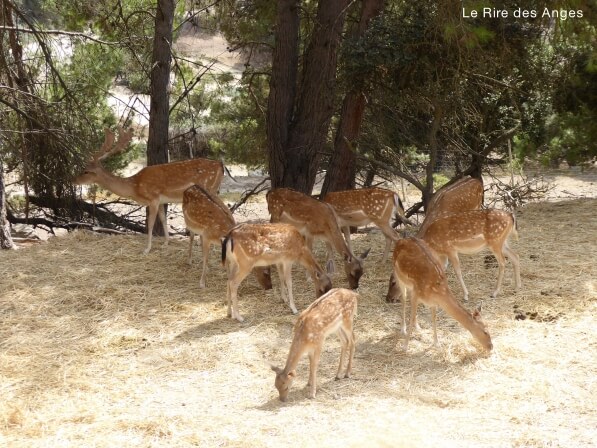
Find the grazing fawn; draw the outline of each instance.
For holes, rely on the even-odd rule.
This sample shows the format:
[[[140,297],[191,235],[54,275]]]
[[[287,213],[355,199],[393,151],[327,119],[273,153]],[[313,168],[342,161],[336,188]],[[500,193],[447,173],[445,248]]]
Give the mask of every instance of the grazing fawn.
[[[224,175],[224,171],[222,162],[206,159],[198,159],[148,166],[129,177],[120,177],[106,170],[102,165],[102,161],[115,154],[124,151],[132,137],[132,130],[124,131],[120,130],[116,144],[114,132],[106,128],[105,133],[105,140],[101,148],[94,154],[81,175],[74,179],[74,183],[78,185],[91,184],[95,183],[107,189],[120,196],[130,198],[142,205],[147,206],[149,210],[147,224],[148,244],[143,253],[148,254],[152,245],[152,232],[156,218],[159,214],[163,227],[165,238],[165,246],[168,242],[168,234],[166,218],[161,204],[183,202],[183,192],[192,185],[197,184],[214,193],[218,190]]]
[[[186,226],[190,234],[190,240],[188,258],[188,264],[192,263],[192,252],[195,234],[200,235],[202,244],[203,264],[199,287],[204,288],[206,283],[206,276],[208,269],[208,260],[210,245],[215,244],[220,245],[226,234],[235,226],[235,220],[230,210],[222,200],[215,194],[210,192],[197,184],[184,191],[182,209]],[[272,285],[269,268],[257,267],[253,269],[253,273],[260,284],[265,289],[271,289]]]
[[[317,382],[316,375],[323,344],[328,335],[332,333],[337,333],[341,341],[341,350],[339,367],[336,376],[336,380],[340,380],[345,355],[348,350],[348,361],[344,378],[350,378],[355,347],[355,339],[353,329],[353,320],[357,312],[358,294],[350,290],[341,288],[334,288],[311,304],[308,308],[301,313],[294,327],[294,334],[286,364],[284,368],[272,367],[276,374],[275,385],[279,393],[279,399],[283,402],[287,400],[288,393],[296,374],[296,367],[304,354],[308,354],[310,363],[309,388],[310,386],[309,398],[315,398]]]
[[[363,273],[363,261],[370,251],[368,250],[359,257],[354,255],[343,236],[338,225],[336,214],[332,206],[299,192],[284,187],[268,191],[266,197],[272,222],[284,222],[294,225],[305,238],[308,249],[312,249],[313,239],[318,238],[323,239],[344,257],[344,268],[351,289],[358,288],[359,280]],[[327,270],[329,274],[334,271],[332,253],[328,251]]]
[[[438,344],[436,322],[437,307],[441,308],[468,330],[479,343],[487,350],[491,350],[493,346],[485,324],[481,318],[480,309],[470,312],[465,309],[451,293],[442,265],[424,240],[416,238],[406,238],[398,241],[395,246],[393,259],[395,275],[403,289],[402,299],[403,299],[402,331],[404,334],[406,326],[405,318],[407,293],[410,292],[411,314],[403,350],[407,350],[409,341],[416,323],[416,316],[417,306],[419,301],[431,307],[434,338],[434,345]]]
[[[237,291],[240,284],[253,267],[276,265],[280,279],[282,299],[288,303],[293,313],[297,313],[293,298],[291,269],[294,262],[299,262],[311,275],[314,280],[317,298],[331,289],[331,281],[327,275],[316,262],[303,237],[295,227],[289,224],[281,223],[272,223],[254,224],[244,223],[232,228],[222,243],[222,263],[226,265],[228,278],[227,289],[228,316],[242,322],[244,320],[238,312]]]
[[[386,262],[392,243],[398,240],[399,236],[395,229],[391,226],[391,220],[394,215],[404,216],[404,211],[402,203],[398,195],[392,191],[380,188],[366,188],[361,189],[330,192],[324,197],[323,201],[331,205],[337,214],[338,223],[344,234],[348,247],[352,250],[350,242],[350,227],[364,226],[373,223],[383,232],[386,242],[382,262]]]
[[[495,299],[500,292],[505,269],[505,256],[511,261],[514,268],[516,290],[521,286],[519,256],[508,247],[508,239],[512,235],[518,238],[515,216],[511,213],[495,209],[467,210],[457,214],[440,217],[430,224],[425,233],[424,239],[432,250],[436,253],[445,264],[449,261],[453,267],[464,292],[464,301],[468,300],[468,292],[462,276],[458,253],[475,254],[485,248],[489,248],[498,261],[499,268],[496,288],[492,295]]]

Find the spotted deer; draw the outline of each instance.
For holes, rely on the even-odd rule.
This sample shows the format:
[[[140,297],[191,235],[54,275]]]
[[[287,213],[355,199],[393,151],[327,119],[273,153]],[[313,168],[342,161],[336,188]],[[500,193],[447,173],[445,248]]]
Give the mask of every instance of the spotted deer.
[[[337,252],[343,255],[345,272],[351,289],[358,288],[359,280],[363,273],[363,262],[370,250],[365,251],[360,257],[354,255],[343,236],[338,225],[337,216],[332,206],[297,191],[286,188],[278,188],[268,192],[266,196],[272,222],[284,222],[294,225],[305,238],[308,249],[312,248],[314,238],[322,239],[332,246]],[[334,265],[331,251],[328,251],[328,259],[326,265],[328,273],[334,272]]]
[[[281,368],[272,366],[272,370],[276,373],[275,384],[279,394],[279,399],[283,402],[287,400],[289,390],[296,376],[296,367],[304,354],[308,355],[310,363],[310,372],[308,386],[310,387],[309,398],[316,398],[317,379],[316,375],[323,344],[328,335],[335,333],[339,336],[341,343],[340,361],[335,380],[341,379],[345,355],[348,351],[348,359],[344,378],[349,378],[352,370],[352,364],[355,348],[355,339],[353,329],[353,321],[357,312],[358,294],[350,290],[341,288],[334,288],[315,301],[301,313],[294,327],[293,338],[285,367]]]
[[[184,191],[182,209],[186,226],[190,235],[190,240],[188,256],[188,264],[192,264],[192,252],[195,234],[200,235],[202,246],[203,265],[200,281],[200,288],[204,288],[206,283],[206,276],[208,269],[208,259],[210,247],[215,244],[221,246],[221,242],[227,234],[235,225],[233,214],[223,201],[215,194],[210,192],[197,184]],[[269,268],[257,267],[253,269],[253,273],[260,285],[265,289],[271,289],[272,285]]]
[[[133,134],[132,130],[119,130],[118,138],[115,143],[115,133],[106,128],[104,143],[87,164],[82,174],[75,178],[75,185],[97,184],[119,196],[131,198],[140,204],[148,207],[149,211],[147,223],[148,243],[144,253],[149,253],[152,245],[152,232],[157,215],[162,222],[165,238],[165,246],[168,242],[168,235],[166,217],[160,204],[171,203],[179,203],[183,201],[183,194],[186,189],[195,184],[201,185],[207,190],[214,193],[218,190],[224,175],[223,164],[219,161],[204,159],[196,159],[149,166],[145,167],[135,174],[129,177],[120,177],[103,168],[102,162],[111,156],[124,151],[131,139]]]
[[[425,233],[424,239],[430,247],[446,265],[448,260],[453,267],[464,292],[464,300],[468,300],[468,291],[463,280],[458,253],[475,254],[488,247],[497,259],[499,268],[496,288],[491,296],[495,298],[500,292],[505,270],[505,260],[506,256],[512,263],[514,268],[516,290],[521,286],[519,256],[509,248],[508,241],[511,235],[518,239],[515,216],[511,213],[495,209],[465,211],[460,213],[440,217],[430,224]]]
[[[227,290],[228,316],[242,322],[244,320],[238,312],[237,293],[239,285],[253,267],[276,265],[280,279],[282,299],[289,304],[291,310],[295,315],[298,311],[295,306],[293,298],[291,268],[296,261],[308,270],[315,282],[316,298],[331,289],[331,282],[329,278],[315,260],[303,237],[294,226],[284,223],[267,223],[257,224],[245,223],[238,225],[231,229],[222,243],[222,263],[226,266],[228,279]]]
[[[436,315],[438,306],[456,320],[488,351],[493,348],[490,336],[480,314],[480,308],[471,313],[462,306],[450,291],[444,270],[439,260],[424,240],[414,237],[399,240],[395,246],[393,257],[395,275],[403,289],[402,333],[406,333],[404,350],[408,350],[408,344],[416,323],[416,315],[418,303],[422,302],[431,308],[434,339],[434,345],[438,344]],[[410,295],[411,314],[407,331],[406,329],[406,299],[409,292]]]
[[[428,227],[432,222],[440,216],[468,210],[482,209],[484,194],[483,182],[477,178],[465,177],[450,185],[443,187],[434,194],[427,207],[425,219],[419,229],[417,236],[423,238]]]
[[[464,211],[482,209],[484,194],[483,184],[481,180],[470,177],[465,177],[449,185],[442,188],[435,193],[428,205],[425,219],[419,229],[417,237],[424,239],[426,231],[430,224],[439,217],[444,215],[455,214]],[[399,288],[393,272],[390,277],[388,292],[386,296],[386,302],[397,302],[399,294]]]
[[[373,223],[383,232],[386,242],[382,262],[385,262],[390,251],[392,243],[398,240],[399,236],[391,225],[391,220],[394,215],[404,217],[404,211],[402,203],[398,195],[392,191],[381,188],[367,188],[332,192],[325,195],[323,201],[331,205],[334,209],[337,215],[339,225],[344,234],[348,246],[352,251],[350,240],[350,227],[364,226]]]

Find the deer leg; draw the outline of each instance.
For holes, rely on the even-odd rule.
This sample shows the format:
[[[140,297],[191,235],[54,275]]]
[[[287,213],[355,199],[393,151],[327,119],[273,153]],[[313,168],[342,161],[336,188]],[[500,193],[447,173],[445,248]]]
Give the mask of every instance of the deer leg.
[[[469,294],[463,279],[458,254],[455,252],[448,254],[448,259],[454,270],[463,290],[464,294],[463,301],[468,301]]]
[[[413,290],[411,293],[411,316],[406,336],[404,346],[404,351],[407,351],[408,347],[408,344],[414,328],[414,323],[416,322],[417,304],[417,296]]]
[[[286,286],[285,282],[284,269],[282,264],[278,263],[277,265],[276,263],[276,270],[277,272],[280,285],[280,293],[282,300],[284,303],[288,303],[288,299],[286,293]]]
[[[147,231],[148,233],[148,244],[145,250],[144,249],[144,254],[149,254],[152,244],[152,239],[153,229],[158,212],[159,204],[151,203],[148,207]]]
[[[244,320],[238,311],[238,305],[237,294],[238,288],[240,284],[247,274],[246,273],[242,273],[238,265],[234,265],[229,268],[228,275],[228,316],[233,318],[242,323]],[[230,305],[233,307],[230,310]]]
[[[315,348],[309,357],[310,359],[310,374],[309,379],[308,386],[310,386],[309,398],[313,399],[316,395],[316,390],[317,380],[316,375],[321,353],[321,345],[323,341],[319,341],[319,346]]]
[[[343,328],[339,328],[338,335],[340,339],[341,344],[341,348],[339,364],[338,370],[335,379],[336,381],[341,379],[341,374],[343,365],[343,361],[349,344],[347,334],[345,333]]]
[[[407,289],[406,287],[402,287],[398,289],[400,289],[402,305],[402,325],[401,332],[404,336],[405,335],[407,334],[406,321],[406,311],[407,293]]]
[[[160,204],[159,206],[158,204],[158,215],[162,224],[163,228],[163,232],[165,237],[164,247],[168,245],[169,235],[167,224],[166,216],[164,210],[164,206]]]
[[[209,254],[210,244],[207,238],[202,238],[202,254],[203,260],[202,273],[200,281],[200,288],[205,288],[206,284],[206,274],[208,270],[208,258]]]
[[[326,250],[327,254],[326,255],[327,259],[326,264],[326,270],[328,274],[334,274],[335,272],[334,253],[333,248],[330,242],[326,240]]]
[[[517,291],[521,287],[520,266],[520,262],[519,257],[513,250],[508,247],[507,241],[503,248],[507,257],[512,263],[514,269],[515,277],[515,286]]]
[[[392,243],[398,240],[399,236],[397,232],[393,229],[389,223],[377,222],[375,223],[383,233],[385,237],[385,245],[384,254],[381,262],[385,262],[390,251]]]
[[[283,272],[285,280],[285,284],[287,289],[288,299],[288,303],[293,314],[297,314],[298,312],[295,305],[293,298],[292,283],[292,263],[283,263]]]
[[[189,248],[188,259],[187,263],[190,265],[192,265],[192,253],[194,238],[195,235],[193,231],[189,229],[188,228],[189,234],[189,242],[190,240]]]
[[[356,340],[352,326],[352,320],[351,323],[349,337],[349,355],[347,369],[345,374],[345,378],[349,378],[351,374],[352,368],[352,364],[354,356],[355,348],[356,344]]]
[[[492,247],[490,248],[497,260],[498,264],[498,277],[495,291],[491,295],[492,298],[496,298],[501,291],[501,287],[504,275],[505,269],[505,257],[501,249],[502,248],[496,249]]]

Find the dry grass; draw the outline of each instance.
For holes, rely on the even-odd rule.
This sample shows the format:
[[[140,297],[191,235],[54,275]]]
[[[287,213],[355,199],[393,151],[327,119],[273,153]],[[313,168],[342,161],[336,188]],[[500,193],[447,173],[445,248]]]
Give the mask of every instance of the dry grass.
[[[477,350],[470,335],[453,320],[440,313],[440,349],[429,349],[432,340],[427,310],[420,310],[422,328],[405,355],[398,335],[399,305],[384,303],[391,263],[380,264],[383,240],[380,234],[357,235],[356,248],[374,247],[360,291],[359,315],[356,321],[357,349],[353,379],[334,382],[339,343],[334,336],[327,342],[319,372],[320,385],[316,400],[306,399],[307,359],[301,365],[287,404],[279,403],[267,361],[284,364],[295,318],[274,292],[263,293],[251,277],[240,288],[240,310],[247,322],[240,324],[225,317],[225,276],[213,251],[207,290],[198,289],[199,259],[192,268],[185,265],[187,240],[174,240],[168,248],[158,246],[147,256],[140,255],[146,241],[144,236],[107,236],[80,232],[20,251],[0,254],[0,446],[20,447],[253,446],[462,446],[594,446],[597,418],[596,395],[597,349],[595,328],[597,276],[597,199],[528,205],[518,215],[520,242],[512,244],[521,256],[523,289],[515,294],[509,265],[503,293],[497,300],[486,299],[494,287],[496,267],[484,268],[482,256],[462,256],[463,271],[471,296],[470,308],[482,300],[496,351],[488,356]],[[313,300],[313,289],[297,269],[294,278],[297,307],[302,310]],[[451,286],[458,296],[462,293],[450,269]],[[337,273],[334,285],[343,286],[346,280]]]

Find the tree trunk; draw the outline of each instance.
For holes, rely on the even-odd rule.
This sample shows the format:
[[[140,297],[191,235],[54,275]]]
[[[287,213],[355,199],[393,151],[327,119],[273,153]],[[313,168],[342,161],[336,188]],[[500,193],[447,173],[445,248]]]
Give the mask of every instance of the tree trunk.
[[[268,111],[268,138],[270,173],[273,187],[291,187],[306,193],[310,193],[314,185],[322,147],[326,141],[331,117],[333,113],[337,52],[343,27],[348,0],[328,0],[319,2],[315,24],[308,47],[305,53],[301,81],[296,98],[296,64],[298,60],[298,17],[297,2],[292,0],[281,0],[278,5],[276,35]]]
[[[169,92],[172,34],[173,30],[174,0],[158,0],[155,22],[155,29],[153,45],[151,74],[149,128],[147,147],[147,165],[168,163]],[[152,233],[162,235],[164,230],[157,219]],[[166,204],[163,211],[166,212]]]
[[[11,237],[10,228],[8,221],[6,219],[6,199],[4,179],[4,173],[3,162],[0,156],[0,249],[14,249],[15,247]]]
[[[355,182],[357,163],[356,155],[353,151],[350,144],[359,138],[361,126],[366,105],[365,86],[366,79],[362,78],[353,80],[354,87],[344,98],[340,120],[334,143],[334,148],[321,193],[322,198],[329,192],[351,189],[355,188]],[[353,37],[362,37],[365,33],[371,20],[380,14],[383,9],[385,0],[364,0],[359,24],[353,33]]]

